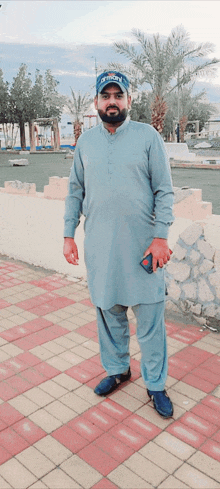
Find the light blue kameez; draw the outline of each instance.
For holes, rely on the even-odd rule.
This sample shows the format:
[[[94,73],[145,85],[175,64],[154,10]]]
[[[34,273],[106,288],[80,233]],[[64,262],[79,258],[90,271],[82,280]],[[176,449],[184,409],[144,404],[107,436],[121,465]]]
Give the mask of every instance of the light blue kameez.
[[[162,268],[150,275],[140,266],[141,258],[154,237],[167,238],[169,225],[173,222],[172,210],[173,198],[173,191],[169,165],[162,138],[152,126],[127,120],[113,134],[109,133],[102,124],[82,134],[78,141],[74,157],[74,163],[71,170],[69,185],[69,193],[66,199],[65,226],[64,237],[73,237],[82,212],[85,216],[85,259],[87,270],[87,277],[92,303],[104,310],[110,309],[116,304],[128,306],[157,303],[164,300],[164,273]]]

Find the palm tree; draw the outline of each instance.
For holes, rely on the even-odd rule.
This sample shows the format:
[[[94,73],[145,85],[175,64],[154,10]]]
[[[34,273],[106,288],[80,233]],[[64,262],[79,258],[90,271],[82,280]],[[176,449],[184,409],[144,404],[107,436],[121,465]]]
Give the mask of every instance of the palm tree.
[[[69,111],[73,117],[74,134],[75,140],[75,146],[76,144],[78,139],[81,134],[82,130],[83,116],[88,109],[92,102],[92,99],[88,93],[87,93],[83,95],[82,96],[80,92],[76,93],[70,86],[72,97],[72,99],[68,98],[66,103],[69,110]]]
[[[172,30],[167,39],[161,38],[159,34],[153,35],[152,40],[148,39],[142,31],[133,29],[132,33],[138,42],[141,49],[135,47],[126,42],[116,43],[114,46],[117,52],[127,57],[131,62],[129,68],[123,67],[123,71],[130,77],[132,87],[145,84],[150,85],[153,96],[153,100],[151,108],[152,115],[151,120],[152,125],[161,133],[163,130],[165,116],[168,108],[166,100],[166,96],[172,91],[189,83],[199,76],[214,73],[214,65],[220,61],[215,58],[210,59],[206,57],[213,51],[213,45],[210,43],[201,43],[197,46],[189,40],[189,36],[181,25]],[[117,69],[122,68],[122,66],[111,62],[111,68]]]

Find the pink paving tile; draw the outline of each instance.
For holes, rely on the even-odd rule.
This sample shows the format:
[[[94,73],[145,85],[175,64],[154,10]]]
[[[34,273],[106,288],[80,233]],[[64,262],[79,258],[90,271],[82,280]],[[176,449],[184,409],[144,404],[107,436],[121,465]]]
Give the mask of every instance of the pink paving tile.
[[[41,384],[43,382],[49,379],[41,374],[34,368],[30,367],[31,368],[28,368],[21,374],[22,378],[26,379],[32,386],[37,386]]]
[[[91,359],[88,359],[84,361],[79,365],[85,370],[92,374],[94,374],[94,376],[98,375],[104,372],[105,372],[102,366],[100,366],[91,361]]]
[[[130,335],[131,336],[136,334],[136,327],[133,323],[129,323],[129,327]]]
[[[204,362],[203,367],[214,373],[219,375],[220,377],[220,356],[214,355],[212,355],[212,357],[208,359],[208,360]]]
[[[202,403],[198,404],[192,408],[191,412],[194,413],[199,416],[211,423],[220,427],[220,418],[219,413],[215,410],[205,405],[203,404],[205,403]]]
[[[100,366],[101,367],[102,367],[99,353],[98,355],[93,356],[90,360],[92,362]]]
[[[15,358],[18,360],[20,360],[25,363],[29,366],[33,366],[36,365],[42,361],[37,357],[31,353],[27,352],[25,352],[20,354]]]
[[[25,392],[32,388],[33,386],[32,384],[18,375],[14,375],[16,376],[11,377],[7,380],[7,384],[15,390],[17,391],[17,395]]]
[[[192,364],[191,364],[188,362],[174,356],[169,358],[169,363],[168,361],[170,371],[172,371],[172,367],[175,369],[179,369],[183,372],[183,376],[192,370]]]
[[[81,364],[74,366],[66,370],[65,373],[66,374],[82,383],[86,383],[93,378],[94,378],[94,374],[92,372],[91,374],[87,371],[81,368]]]
[[[202,379],[207,381],[210,382],[216,386],[219,385],[220,377],[214,373],[209,371],[201,366],[196,368],[193,371],[193,375],[195,375]]]
[[[193,346],[188,346],[183,349],[175,354],[174,357],[175,358],[181,359],[188,362],[193,365],[197,366],[201,364],[214,355],[206,351]]]
[[[109,430],[114,426],[116,425],[118,421],[101,410],[96,406],[91,408],[83,414],[83,419],[87,420],[105,432]]]
[[[94,306],[90,300],[89,299],[85,299],[79,302],[85,305],[90,307],[94,307]]]
[[[102,478],[98,483],[91,487],[91,489],[118,489],[118,486],[115,486],[110,480],[106,478]]]
[[[0,433],[0,446],[6,449],[11,455],[15,455],[19,453],[25,449],[30,445],[25,439],[21,437],[11,428],[6,429]]]
[[[105,399],[103,402],[99,403],[99,409],[113,418],[117,420],[117,422],[121,422],[122,421],[127,417],[132,414],[131,411],[123,407],[117,403],[109,399]]]
[[[170,335],[170,337],[187,344],[191,344],[197,341],[202,337],[198,330],[198,333],[189,331],[186,329],[182,329],[184,330],[180,330]]]
[[[28,310],[32,313],[39,316],[43,316],[51,313],[55,311],[56,309],[57,311],[56,306],[53,305],[49,302],[37,306],[30,309]]]
[[[95,332],[97,335],[97,321],[95,320],[93,321],[92,321],[86,324],[86,327],[91,330]]]
[[[89,442],[88,440],[84,438],[74,431],[68,426],[62,426],[52,433],[53,437],[67,448],[74,453],[76,453],[88,444]]]
[[[2,401],[7,401],[17,396],[18,395],[18,391],[14,389],[9,385],[8,385],[6,381],[2,381],[0,385],[0,399],[4,400]]]
[[[186,412],[179,420],[180,422],[196,431],[197,431],[208,438],[212,436],[218,429],[219,428],[215,425],[210,423],[204,419],[190,412]]]
[[[149,440],[151,440],[161,433],[162,430],[160,429],[156,426],[143,418],[142,417],[135,414],[133,414],[125,419],[124,418],[123,424],[127,425],[128,426],[134,431],[139,433],[145,437]]]
[[[20,338],[22,338],[28,335],[29,333],[29,331],[24,327],[26,326],[20,327],[22,326],[16,326],[12,328],[1,333],[1,337],[10,342],[14,341]]]
[[[2,447],[0,447],[0,465],[1,465],[7,461],[8,460],[12,458],[12,455],[6,450]]]
[[[218,442],[219,444],[220,442],[220,430],[218,430],[212,437],[212,439]]]
[[[54,326],[52,322],[47,320],[44,318],[36,318],[26,323],[25,322],[25,327],[29,330],[29,334],[35,332],[39,331],[50,326]]]
[[[0,431],[2,431],[7,428],[7,426],[0,418]]]
[[[178,380],[180,380],[184,377],[185,373],[180,369],[182,368],[178,368],[171,365],[169,365],[168,372],[169,376],[170,376]]]
[[[123,443],[131,448],[135,451],[137,451],[147,443],[147,438],[139,433],[138,433],[123,423],[119,423],[121,424],[118,424],[109,431],[110,434],[117,439],[118,439]]]
[[[78,456],[88,463],[91,466],[101,473],[104,476],[108,475],[108,474],[118,466],[120,462],[115,460],[101,450],[96,446],[92,444],[82,449],[78,454]]]
[[[17,422],[22,420],[24,417],[23,415],[9,404],[6,402],[0,405],[0,420],[4,422],[7,426],[10,426]]]
[[[14,375],[14,370],[7,365],[6,365],[4,361],[1,365],[0,363],[0,381],[4,380]]]
[[[86,381],[86,385],[93,389],[99,384],[102,379],[106,376],[106,372],[104,370],[104,372],[96,377],[94,377],[90,380],[87,383]]]
[[[78,416],[80,417],[75,418],[66,425],[75,431],[84,438],[85,438],[90,442],[94,441],[95,439],[99,437],[103,434],[103,430],[102,430],[97,426],[89,421],[86,417],[82,416]]]
[[[11,304],[6,301],[2,299],[0,299],[0,309],[2,309],[11,306],[9,305]]]
[[[200,448],[201,451],[210,457],[214,458],[215,459],[220,462],[220,444],[213,440],[208,440]]]
[[[11,369],[13,372],[17,374],[17,373],[21,372],[27,368],[27,364],[19,359],[17,358],[19,357],[14,357],[4,362],[4,367]]]
[[[13,342],[14,345],[23,350],[26,351],[31,349],[34,348],[35,345],[30,341],[29,336],[21,339],[19,339]]]
[[[51,379],[60,374],[60,371],[57,369],[51,366],[45,362],[41,362],[35,366],[35,370],[39,372],[42,375],[48,379]]]
[[[204,443],[205,439],[205,438],[202,434],[177,421],[168,426],[166,430],[167,431],[174,436],[178,438],[182,441],[194,447],[194,448],[198,448]]]
[[[182,378],[182,381],[190,385],[207,393],[211,392],[216,386],[216,385],[212,383],[202,379],[199,377],[193,374],[188,374]]]
[[[181,326],[171,322],[166,321],[166,331],[168,336],[170,336],[172,334],[176,333],[181,327]]]
[[[220,399],[215,397],[216,396],[208,395],[202,401],[202,403],[211,408],[219,412],[220,412]]]
[[[85,325],[80,327],[75,330],[78,334],[82,335],[88,338],[93,338],[96,334],[96,332],[90,329],[89,329],[87,325]]]
[[[134,450],[123,443],[118,439],[117,439],[108,433],[104,433],[104,434],[95,440],[93,444],[106,453],[114,459],[119,462],[122,463],[131,456],[134,452]]]
[[[31,445],[35,443],[47,435],[47,433],[33,423],[31,420],[25,418],[13,425],[13,430],[19,435],[23,438]]]

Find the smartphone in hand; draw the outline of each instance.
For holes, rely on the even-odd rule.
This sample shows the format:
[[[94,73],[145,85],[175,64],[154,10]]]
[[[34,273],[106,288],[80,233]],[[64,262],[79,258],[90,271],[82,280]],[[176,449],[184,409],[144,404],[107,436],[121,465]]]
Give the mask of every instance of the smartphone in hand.
[[[153,258],[151,253],[142,259],[140,263],[143,268],[150,274],[153,273]],[[169,249],[170,255],[172,254],[172,250]],[[158,268],[158,263],[157,266]]]
[[[145,257],[141,260],[140,264],[149,274],[153,273],[153,269],[152,264],[153,258],[151,253]]]

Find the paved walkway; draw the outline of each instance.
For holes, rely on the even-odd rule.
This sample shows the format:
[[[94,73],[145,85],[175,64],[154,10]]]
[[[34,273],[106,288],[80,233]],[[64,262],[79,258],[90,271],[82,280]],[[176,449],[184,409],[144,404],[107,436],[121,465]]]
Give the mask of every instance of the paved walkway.
[[[87,288],[84,283],[68,281],[59,275],[1,258],[0,263],[0,443],[0,488],[7,489],[35,488],[64,489],[86,488],[90,489],[147,488],[175,489],[188,488],[220,488],[220,387],[218,387],[220,375],[220,335],[191,325],[167,323],[169,354],[169,366],[168,391],[174,403],[175,411],[173,419],[164,420],[156,413],[147,397],[140,373],[139,361],[140,355],[135,333],[135,323],[133,315],[129,312],[131,327],[131,358],[132,380],[106,398],[100,398],[94,394],[93,388],[104,373],[100,364],[94,308],[90,302]]]

